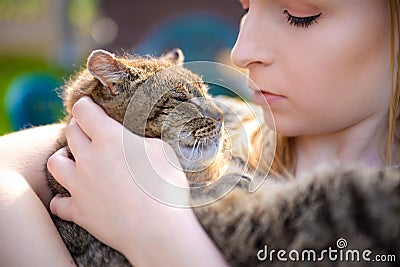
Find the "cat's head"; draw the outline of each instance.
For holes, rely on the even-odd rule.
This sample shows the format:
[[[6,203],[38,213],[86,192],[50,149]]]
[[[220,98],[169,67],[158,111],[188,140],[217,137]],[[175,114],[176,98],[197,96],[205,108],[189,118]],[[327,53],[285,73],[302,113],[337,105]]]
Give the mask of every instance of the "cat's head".
[[[201,78],[179,64],[183,62],[183,53],[178,49],[159,58],[131,56],[118,57],[104,50],[94,50],[87,59],[87,68],[82,71],[65,86],[64,95],[64,100],[67,111],[70,115],[73,104],[83,95],[89,96],[105,110],[107,114],[121,123],[132,132],[149,137],[161,138],[173,147],[184,168],[197,168],[204,164],[208,164],[210,160],[221,147],[222,122],[223,118],[221,111],[209,98],[207,94],[207,89]]]

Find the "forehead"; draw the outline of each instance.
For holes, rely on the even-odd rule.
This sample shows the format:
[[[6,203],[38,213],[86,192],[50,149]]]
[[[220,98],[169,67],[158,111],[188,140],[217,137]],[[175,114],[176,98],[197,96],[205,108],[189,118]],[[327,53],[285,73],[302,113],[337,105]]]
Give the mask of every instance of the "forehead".
[[[157,58],[147,58],[137,57],[135,58],[131,58],[123,59],[123,63],[128,66],[132,68],[140,71],[145,79],[152,77],[157,80],[162,81],[160,80],[168,81],[168,84],[176,84],[175,88],[180,90],[195,89],[195,88],[199,89],[203,92],[207,91],[207,90],[201,77],[189,70],[179,65],[177,65],[166,60],[161,60]]]

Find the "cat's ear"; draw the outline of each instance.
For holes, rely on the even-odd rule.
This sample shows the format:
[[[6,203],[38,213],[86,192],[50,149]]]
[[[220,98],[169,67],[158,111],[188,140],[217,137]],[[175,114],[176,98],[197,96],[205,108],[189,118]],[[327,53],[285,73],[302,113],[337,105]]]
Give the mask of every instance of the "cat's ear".
[[[114,96],[118,94],[118,85],[122,82],[129,71],[128,67],[123,64],[117,60],[114,54],[108,52],[104,50],[94,50],[88,58],[87,63],[87,67],[90,73],[96,78],[105,86],[107,87],[110,92]]]
[[[180,64],[184,62],[184,55],[181,49],[177,48],[176,48],[165,54],[166,55],[161,56],[161,58],[169,61],[175,64]]]

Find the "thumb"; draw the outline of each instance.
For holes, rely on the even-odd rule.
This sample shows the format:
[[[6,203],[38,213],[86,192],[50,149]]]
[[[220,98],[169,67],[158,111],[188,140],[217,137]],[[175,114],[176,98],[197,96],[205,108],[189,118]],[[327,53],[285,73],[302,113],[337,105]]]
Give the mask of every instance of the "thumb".
[[[56,195],[51,201],[50,204],[50,209],[53,214],[64,220],[69,221],[73,221],[73,217],[72,206],[71,198],[60,195]]]

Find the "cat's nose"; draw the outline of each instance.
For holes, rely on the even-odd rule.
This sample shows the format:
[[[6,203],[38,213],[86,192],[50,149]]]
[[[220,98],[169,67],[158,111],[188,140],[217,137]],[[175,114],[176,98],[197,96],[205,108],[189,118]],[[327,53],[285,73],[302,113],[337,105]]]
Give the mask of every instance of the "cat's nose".
[[[223,114],[220,112],[215,112],[212,117],[212,119],[214,119],[217,123],[221,124],[223,121]]]
[[[213,108],[211,108],[207,109],[204,115],[209,118],[220,124],[223,122],[223,115],[220,109],[211,107]]]

